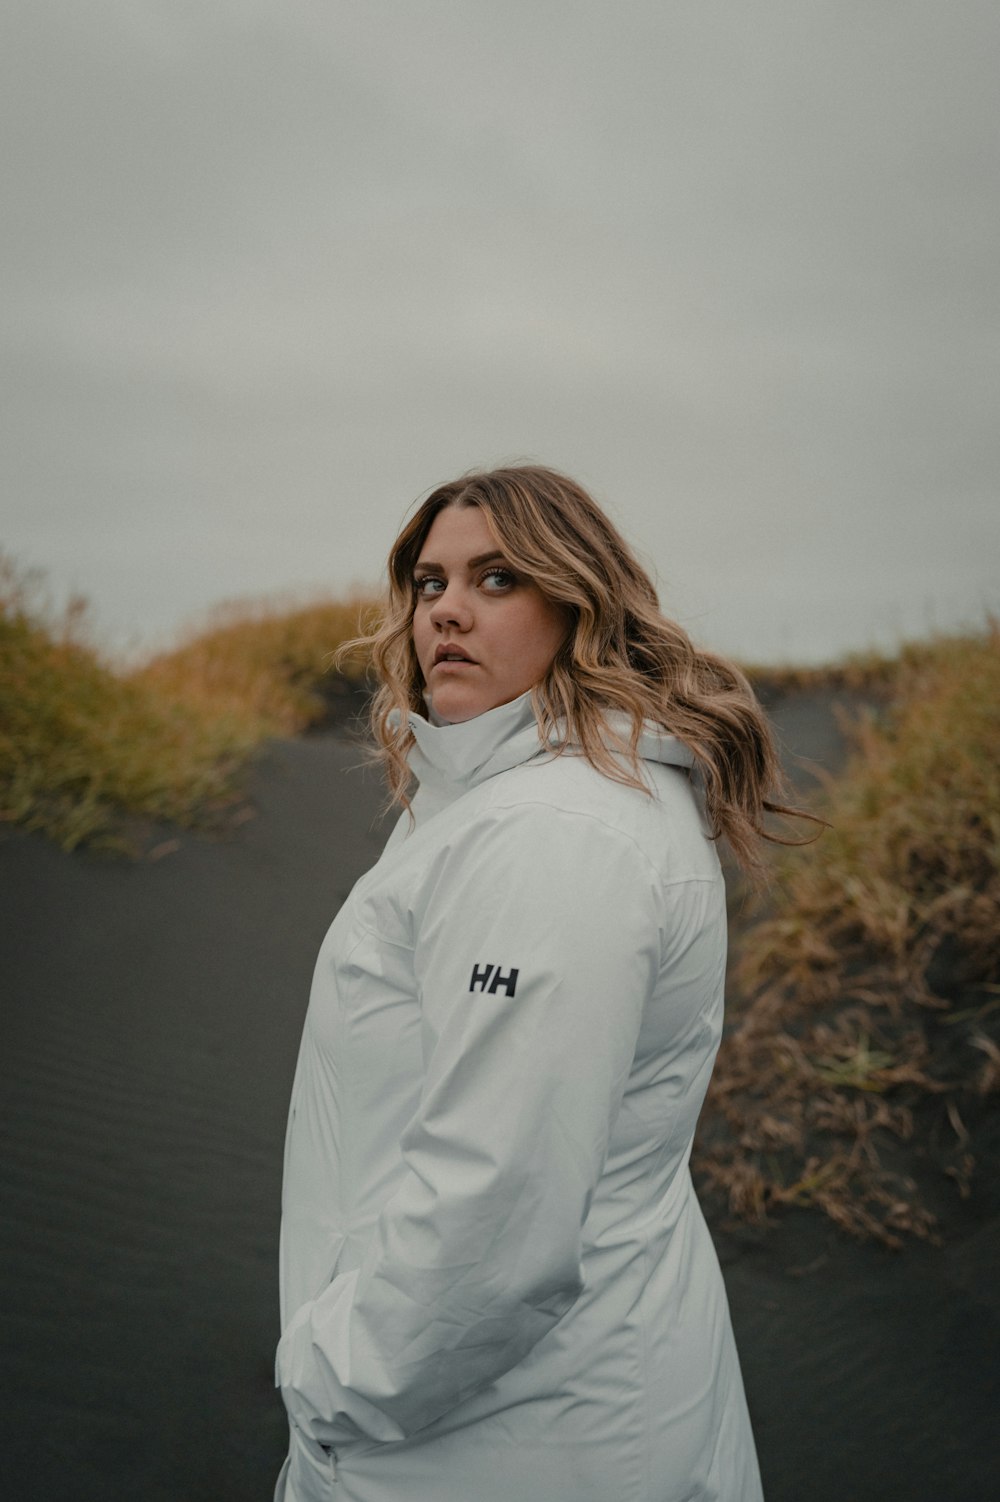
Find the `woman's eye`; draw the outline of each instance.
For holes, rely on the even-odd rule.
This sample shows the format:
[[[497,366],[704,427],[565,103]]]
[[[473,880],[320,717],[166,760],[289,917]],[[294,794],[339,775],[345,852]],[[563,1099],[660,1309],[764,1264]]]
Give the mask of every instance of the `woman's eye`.
[[[497,592],[508,589],[514,585],[516,581],[513,574],[509,570],[499,567],[494,567],[487,570],[482,577],[481,581],[490,592]]]
[[[442,591],[444,587],[444,581],[435,576],[422,576],[414,579],[414,593],[419,600],[433,597]]]

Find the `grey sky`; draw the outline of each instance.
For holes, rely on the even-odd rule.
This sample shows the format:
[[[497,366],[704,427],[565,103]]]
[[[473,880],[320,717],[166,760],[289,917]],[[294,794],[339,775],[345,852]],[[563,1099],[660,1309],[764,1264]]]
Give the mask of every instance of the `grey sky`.
[[[998,290],[1000,286],[1000,11],[993,0],[840,2],[501,0],[334,4],[327,0],[45,0],[8,9],[0,23],[4,438],[0,538],[20,562],[45,567],[55,590],[88,593],[106,640],[155,643],[206,606],[233,596],[374,582],[402,514],[418,493],[474,465],[528,457],[566,468],[605,501],[659,575],[664,605],[705,642],[753,659],[811,660],[971,621],[1000,606]]]

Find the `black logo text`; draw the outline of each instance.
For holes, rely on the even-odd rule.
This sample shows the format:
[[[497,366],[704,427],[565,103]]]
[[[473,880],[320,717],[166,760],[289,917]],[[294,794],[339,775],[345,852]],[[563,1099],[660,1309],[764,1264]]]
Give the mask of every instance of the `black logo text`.
[[[509,997],[514,997],[519,972],[517,968],[511,968],[504,974],[500,966],[475,964],[473,968],[469,988],[470,992],[479,991],[495,994],[502,988]]]

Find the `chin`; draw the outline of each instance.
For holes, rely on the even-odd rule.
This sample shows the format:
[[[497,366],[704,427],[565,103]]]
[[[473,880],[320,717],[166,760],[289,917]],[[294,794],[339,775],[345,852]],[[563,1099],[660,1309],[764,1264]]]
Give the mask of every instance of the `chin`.
[[[475,718],[504,701],[490,699],[480,692],[470,691],[471,686],[445,682],[426,695],[435,714],[442,720],[455,725]]]
[[[471,704],[466,700],[458,700],[452,701],[448,695],[434,696],[431,700],[431,704],[436,715],[442,720],[450,724],[462,723],[476,717],[484,712],[490,706]]]

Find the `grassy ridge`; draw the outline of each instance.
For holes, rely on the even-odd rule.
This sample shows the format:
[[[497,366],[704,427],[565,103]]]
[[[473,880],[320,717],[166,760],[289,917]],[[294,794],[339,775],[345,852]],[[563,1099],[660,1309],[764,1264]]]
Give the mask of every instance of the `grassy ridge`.
[[[87,641],[82,608],[77,604],[57,619],[45,608],[36,580],[19,575],[10,563],[0,559],[0,818],[46,832],[68,850],[87,842],[114,843],[122,813],[188,823],[212,813],[232,797],[234,769],[269,735],[295,733],[324,715],[322,685],[331,652],[356,631],[364,601],[314,606],[278,616],[256,608],[225,611],[210,630],[130,674],[118,674]],[[346,671],[362,676],[363,665],[349,663]]]
[[[226,607],[216,612],[213,623],[173,651],[157,656],[133,676],[133,682],[159,697],[191,706],[208,718],[223,717],[255,742],[269,735],[292,735],[323,719],[340,677],[331,676],[331,659],[338,646],[359,634],[360,624],[374,609],[373,602],[360,596],[344,602],[328,601],[281,613],[266,605]],[[359,682],[364,679],[366,664],[357,654],[340,665],[339,675]]]
[[[822,810],[832,826],[815,845],[784,853],[764,917],[743,936],[736,970],[737,992],[749,997],[721,1050],[701,1143],[701,1171],[740,1216],[761,1219],[781,1204],[815,1204],[847,1229],[895,1244],[903,1232],[927,1234],[933,1225],[915,1184],[892,1170],[896,1146],[920,1130],[934,1135],[938,1164],[967,1195],[975,1163],[975,1132],[1000,1081],[1000,633],[995,626],[982,637],[926,643],[898,663],[891,713],[883,724],[862,724],[850,765],[829,787]]]

